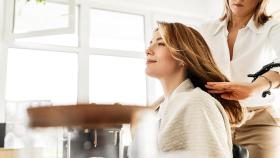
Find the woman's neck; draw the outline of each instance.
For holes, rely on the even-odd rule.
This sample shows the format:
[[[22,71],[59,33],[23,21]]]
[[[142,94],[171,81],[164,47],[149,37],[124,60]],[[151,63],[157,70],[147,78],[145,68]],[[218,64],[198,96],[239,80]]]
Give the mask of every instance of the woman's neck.
[[[177,75],[169,75],[172,77],[167,77],[160,79],[161,84],[164,92],[164,96],[165,98],[169,98],[172,93],[186,78],[183,72],[182,74],[180,73],[175,74]]]
[[[238,30],[245,27],[248,23],[252,16],[251,13],[250,15],[244,16],[232,16],[232,18],[228,25],[228,29],[230,30],[231,29],[238,29]]]

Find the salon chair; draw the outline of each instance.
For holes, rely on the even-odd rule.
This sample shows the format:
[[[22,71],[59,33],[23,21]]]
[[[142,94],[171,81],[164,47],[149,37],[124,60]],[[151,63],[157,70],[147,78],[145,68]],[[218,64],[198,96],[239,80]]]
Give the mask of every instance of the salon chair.
[[[242,145],[234,144],[233,145],[233,158],[249,158],[249,153],[248,149],[245,149],[247,148],[240,146]]]

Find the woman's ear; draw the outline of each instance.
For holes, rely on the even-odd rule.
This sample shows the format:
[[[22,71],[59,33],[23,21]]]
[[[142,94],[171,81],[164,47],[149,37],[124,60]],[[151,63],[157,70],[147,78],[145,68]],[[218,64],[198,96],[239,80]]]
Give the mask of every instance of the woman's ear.
[[[181,67],[185,67],[187,65],[185,63],[181,62],[180,62],[179,66]]]

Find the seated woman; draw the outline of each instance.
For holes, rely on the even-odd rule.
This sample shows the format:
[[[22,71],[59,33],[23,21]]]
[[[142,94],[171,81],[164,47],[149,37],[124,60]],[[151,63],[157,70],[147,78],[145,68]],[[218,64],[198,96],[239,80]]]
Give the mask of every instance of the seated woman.
[[[212,81],[228,81],[226,77],[220,72],[215,64],[208,47],[202,36],[198,32],[192,28],[179,23],[172,23],[158,22],[158,28],[154,33],[150,45],[146,51],[147,62],[146,63],[146,75],[159,79],[164,92],[164,101],[159,105],[158,113],[160,120],[158,139],[158,148],[161,153],[178,152],[186,151],[195,157],[220,158],[232,158],[232,144],[230,124],[237,124],[241,121],[243,116],[242,109],[237,101],[225,100],[218,95],[208,93],[205,84]]]

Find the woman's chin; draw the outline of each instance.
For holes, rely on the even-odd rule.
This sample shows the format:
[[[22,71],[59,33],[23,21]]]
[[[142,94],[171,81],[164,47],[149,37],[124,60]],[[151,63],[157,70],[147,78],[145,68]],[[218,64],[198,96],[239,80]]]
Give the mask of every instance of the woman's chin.
[[[151,71],[150,71],[146,69],[145,71],[146,75],[153,78],[157,78],[157,75]]]

